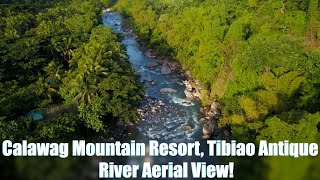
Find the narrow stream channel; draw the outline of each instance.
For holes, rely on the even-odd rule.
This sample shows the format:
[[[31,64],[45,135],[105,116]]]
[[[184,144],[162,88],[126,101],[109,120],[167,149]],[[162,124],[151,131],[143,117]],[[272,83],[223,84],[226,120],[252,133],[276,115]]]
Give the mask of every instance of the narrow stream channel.
[[[117,12],[111,12],[103,15],[103,25],[112,28],[114,32],[123,34],[124,36],[122,43],[126,48],[128,56],[133,68],[138,72],[141,77],[141,81],[148,79],[156,82],[156,84],[145,82],[147,95],[142,104],[151,104],[160,101],[164,103],[156,109],[152,114],[145,116],[145,120],[136,125],[136,133],[129,134],[126,140],[134,140],[137,142],[143,142],[148,144],[149,140],[156,140],[167,143],[174,142],[189,142],[200,141],[202,144],[201,150],[206,154],[206,142],[201,140],[201,125],[198,121],[199,116],[200,102],[196,100],[192,101],[186,99],[184,93],[185,87],[177,84],[177,82],[181,82],[185,79],[179,74],[175,73],[168,75],[162,75],[159,67],[153,70],[150,69],[146,66],[151,63],[156,62],[155,58],[146,57],[144,53],[147,49],[139,44],[139,43],[131,34],[124,31],[121,25],[123,20],[121,14]],[[213,165],[213,159],[206,156],[202,158],[196,157],[150,157],[139,157],[115,158],[107,161],[113,161],[118,164],[128,164],[132,165],[137,164],[142,164],[147,161],[153,164],[167,164],[172,161],[175,164],[181,164],[184,162],[191,162],[198,161],[207,162]],[[179,93],[169,94],[160,94],[160,88],[171,88],[177,90]],[[187,125],[189,129],[184,129]],[[144,106],[141,107],[143,110]]]

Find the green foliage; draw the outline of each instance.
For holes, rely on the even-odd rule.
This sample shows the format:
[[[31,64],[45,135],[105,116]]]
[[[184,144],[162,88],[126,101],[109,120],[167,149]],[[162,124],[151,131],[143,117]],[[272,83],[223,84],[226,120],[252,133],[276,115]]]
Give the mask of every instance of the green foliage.
[[[1,14],[0,23],[0,94],[1,138],[16,139],[32,139],[36,140],[49,139],[69,139],[86,136],[91,131],[104,132],[108,130],[105,124],[115,124],[119,121],[129,122],[137,120],[136,105],[141,99],[143,92],[143,88],[138,82],[138,77],[130,65],[117,36],[108,29],[98,25],[101,20],[101,8],[110,6],[111,0],[90,0],[86,1],[76,0],[56,0],[51,2],[35,1],[8,1],[0,3]],[[40,108],[44,116],[42,121],[35,121],[25,117],[29,112]],[[22,133],[18,133],[18,129],[27,129]]]
[[[301,119],[300,119],[298,124],[289,124],[276,117],[269,118],[265,123],[266,126],[267,127],[260,131],[260,134],[257,139],[260,140],[262,139],[267,140],[276,141],[274,142],[281,140],[290,140],[300,142],[314,142],[318,136],[319,134],[317,127],[317,125],[320,121],[320,117],[319,113],[315,114],[307,114]]]
[[[6,122],[5,117],[0,117],[0,139],[1,141],[6,140],[14,140],[18,134],[18,126],[17,122],[13,121]]]
[[[100,132],[103,128],[103,120],[109,120],[106,118],[111,116],[110,120],[118,119],[122,119],[127,122],[136,120],[137,116],[133,106],[138,103],[141,98],[142,92],[142,86],[137,84],[138,77],[129,66],[127,59],[116,36],[112,34],[110,29],[99,26],[94,28],[90,37],[90,41],[77,51],[76,55],[70,62],[71,71],[67,75],[63,81],[63,85],[60,89],[60,93],[64,99],[71,104],[76,103],[79,107],[79,118],[84,121],[88,127]]]
[[[65,140],[71,140],[75,137],[77,136],[81,136],[80,132],[77,132],[79,128],[79,124],[77,122],[77,114],[76,114],[69,112],[70,113],[61,114],[56,117],[39,122],[36,130],[38,134],[37,140],[58,140],[56,139]]]

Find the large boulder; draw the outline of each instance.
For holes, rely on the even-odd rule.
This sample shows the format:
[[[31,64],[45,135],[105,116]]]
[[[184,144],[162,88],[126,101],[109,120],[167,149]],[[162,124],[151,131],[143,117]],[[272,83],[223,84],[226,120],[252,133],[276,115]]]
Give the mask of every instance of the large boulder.
[[[161,74],[166,75],[171,74],[172,71],[169,66],[165,65],[163,65],[161,69]]]
[[[203,126],[203,127],[202,131],[203,135],[210,135],[213,131],[213,130],[210,126],[209,124],[205,123]]]
[[[154,62],[147,64],[147,67],[151,69],[152,69],[156,68],[159,64],[157,62]]]
[[[177,93],[178,91],[174,89],[170,88],[162,88],[160,91],[160,93],[165,94],[173,93]]]
[[[203,137],[206,138],[210,137],[218,127],[216,121],[212,120],[209,120],[208,122],[203,125],[202,134],[203,132]]]
[[[155,54],[153,50],[152,49],[148,49],[144,54],[145,54],[145,56],[152,58],[156,57],[155,56]]]

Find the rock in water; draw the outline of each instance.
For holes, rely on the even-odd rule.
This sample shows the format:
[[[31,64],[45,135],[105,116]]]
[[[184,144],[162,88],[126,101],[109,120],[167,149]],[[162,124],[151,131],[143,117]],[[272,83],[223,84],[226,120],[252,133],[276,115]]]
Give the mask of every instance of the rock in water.
[[[176,84],[180,86],[181,86],[185,85],[181,82],[177,81]]]
[[[151,83],[151,85],[156,85],[156,81],[154,80],[152,80]]]
[[[166,66],[168,65],[163,65],[161,69],[161,74],[166,75],[171,74],[172,71],[171,71],[170,67]]]
[[[178,91],[174,89],[170,88],[162,88],[160,91],[160,93],[164,94],[173,93],[177,93]]]
[[[159,64],[155,62],[147,64],[147,67],[151,69],[156,68]]]

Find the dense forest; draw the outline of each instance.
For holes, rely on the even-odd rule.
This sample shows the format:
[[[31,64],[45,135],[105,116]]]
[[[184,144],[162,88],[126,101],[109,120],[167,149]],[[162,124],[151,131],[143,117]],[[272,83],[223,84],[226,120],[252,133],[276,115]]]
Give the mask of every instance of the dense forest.
[[[86,1],[76,0],[34,1],[23,0],[15,1],[1,1],[0,40],[0,140],[8,139],[17,140],[23,139],[34,140],[66,140],[74,138],[85,138],[100,135],[110,137],[113,127],[137,119],[136,105],[140,101],[143,94],[143,87],[138,81],[138,76],[131,67],[117,35],[101,25],[102,8],[109,6],[110,0],[90,0]]]
[[[288,140],[299,142],[320,142],[320,90],[320,23],[319,0],[176,0],[119,0],[115,8],[128,16],[129,22],[136,30],[141,39],[158,52],[171,56],[182,64],[185,69],[190,71],[193,77],[199,80],[205,90],[201,91],[201,99],[204,106],[211,104],[213,99],[216,98],[223,103],[223,118],[219,121],[220,125],[232,127],[232,138],[242,142],[250,142],[263,139],[271,141]],[[319,158],[310,159],[306,158],[295,159],[273,158],[268,158],[263,161],[242,161],[237,169],[245,175],[237,178],[254,179],[319,179]],[[265,176],[260,173],[270,172]]]
[[[261,140],[275,141],[286,140],[298,142],[320,142],[320,4],[318,0],[118,0],[114,8],[122,13],[144,43],[150,48],[179,62],[202,85],[201,100],[203,106],[209,106],[215,98],[223,104],[223,116],[219,121],[219,126],[229,126],[232,130],[232,138],[240,142],[257,142]],[[7,139],[18,141],[25,139],[32,141],[67,141],[71,139],[108,139],[121,125],[137,119],[137,106],[144,96],[144,86],[140,83],[137,73],[132,69],[120,40],[122,36],[101,25],[102,7],[109,7],[112,0],[0,0],[0,141]],[[235,162],[235,179],[320,179],[320,156],[297,158],[274,157],[262,158],[255,157],[245,158],[231,158]],[[89,172],[79,168],[80,163],[90,169],[88,162],[83,159],[62,162],[57,159],[26,159],[22,158],[8,159],[1,158],[0,163],[0,178],[5,179],[15,177],[19,179],[71,179],[79,175],[84,180],[90,176]]]

